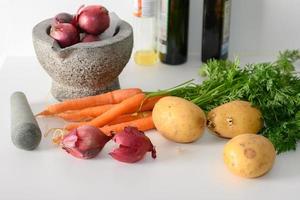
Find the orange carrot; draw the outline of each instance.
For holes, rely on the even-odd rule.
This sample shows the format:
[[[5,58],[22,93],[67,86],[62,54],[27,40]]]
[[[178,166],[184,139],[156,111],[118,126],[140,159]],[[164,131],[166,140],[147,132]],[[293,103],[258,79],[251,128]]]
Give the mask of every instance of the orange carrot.
[[[155,128],[152,118],[152,116],[149,116],[147,117],[131,121],[113,125],[108,125],[101,128],[100,129],[103,133],[109,136],[110,136],[113,134],[123,131],[125,127],[126,127],[130,126],[138,128],[141,131],[145,131],[150,130]]]
[[[82,110],[70,111],[65,112],[57,114],[56,116],[61,118],[67,121],[77,122],[84,121],[92,120],[94,118],[102,114],[113,107],[115,105],[111,104],[106,104],[108,105],[105,105],[93,107],[86,108]]]
[[[142,90],[137,88],[130,88],[128,89],[122,89],[98,95],[75,99],[67,100],[63,102],[55,104],[48,106],[45,110],[38,114],[39,115],[51,115],[71,110],[77,110],[84,109],[84,108],[97,106],[109,104],[115,104],[119,103],[128,98],[140,93],[142,93]]]
[[[106,111],[113,106],[113,104],[109,104],[107,105],[92,107],[90,107],[82,110],[70,111],[62,113],[55,115],[67,121],[71,121],[76,122],[92,120],[93,118],[97,117],[102,114]],[[132,110],[128,112],[128,114],[137,112],[138,111],[144,112],[147,111],[151,111],[154,107],[154,106],[160,98],[163,98],[160,96],[155,97],[147,98],[143,103],[143,104],[140,109],[136,110]]]
[[[134,110],[138,110],[145,97],[145,93],[140,93],[126,99],[120,103],[114,106],[110,109],[101,115],[88,122],[77,123],[73,123],[69,124],[64,129],[71,130],[78,127],[82,125],[89,125],[97,127],[101,127],[109,123],[118,117],[129,112],[130,111]]]
[[[148,112],[140,112],[131,114],[127,114],[119,116],[119,117],[112,121],[113,122],[108,123],[108,125],[113,125],[122,123],[135,120],[147,117],[152,115],[152,112],[150,111],[146,111]]]
[[[146,99],[143,103],[143,104],[140,109],[141,112],[145,111],[149,111],[153,110],[153,109],[155,105],[163,96],[157,96],[155,97],[151,97]]]

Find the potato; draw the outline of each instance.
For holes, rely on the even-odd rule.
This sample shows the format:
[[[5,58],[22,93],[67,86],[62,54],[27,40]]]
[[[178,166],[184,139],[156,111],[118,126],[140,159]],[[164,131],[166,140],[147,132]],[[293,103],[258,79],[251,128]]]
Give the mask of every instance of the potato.
[[[209,112],[207,116],[208,124],[208,128],[214,133],[219,136],[225,138],[232,138],[236,136],[241,134],[248,133],[256,134],[262,129],[263,125],[262,113],[256,108],[252,107],[250,102],[237,100],[222,105],[215,108]]]
[[[157,102],[154,108],[152,113],[153,119],[155,126],[160,133],[165,137],[170,140],[180,143],[189,143],[197,140],[203,134],[205,127],[206,123],[206,119],[205,114],[199,107],[191,102],[179,97],[164,97]]]
[[[224,161],[230,171],[235,174],[244,177],[249,178],[253,178],[261,176],[268,172],[272,168],[276,155],[276,153],[273,144],[266,138],[260,135],[248,134],[244,134],[235,137],[228,142],[225,146],[224,151]]]

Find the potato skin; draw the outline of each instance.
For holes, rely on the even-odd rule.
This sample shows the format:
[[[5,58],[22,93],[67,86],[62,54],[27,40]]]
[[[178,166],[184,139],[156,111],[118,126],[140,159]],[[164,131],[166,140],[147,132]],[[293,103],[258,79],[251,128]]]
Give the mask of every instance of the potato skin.
[[[199,107],[191,102],[179,97],[173,97],[165,97],[159,100],[156,104],[154,108],[152,113],[153,121],[158,131],[166,138],[175,142],[182,143],[189,143],[195,141],[202,136],[205,128],[206,123],[206,119],[205,114]]]
[[[220,137],[227,138],[232,138],[236,136],[241,134],[248,133],[256,134],[262,129],[263,125],[262,113],[256,108],[251,106],[251,102],[236,100],[222,105],[215,108],[209,112],[207,116],[208,124],[208,128],[214,133]]]
[[[267,173],[272,167],[274,163],[276,155],[275,149],[272,143],[266,138],[260,135],[248,134],[244,134],[237,136],[232,139],[225,145],[223,157],[225,163],[230,171],[235,174],[247,178],[253,178],[261,176]]]

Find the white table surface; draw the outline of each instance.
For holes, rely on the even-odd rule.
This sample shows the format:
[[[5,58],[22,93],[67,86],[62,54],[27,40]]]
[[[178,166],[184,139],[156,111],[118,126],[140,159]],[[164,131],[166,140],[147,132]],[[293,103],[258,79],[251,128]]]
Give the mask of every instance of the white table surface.
[[[258,179],[243,179],[231,174],[223,163],[222,156],[223,145],[227,142],[210,134],[206,131],[203,137],[193,144],[179,144],[168,141],[154,131],[146,132],[156,147],[158,156],[156,160],[151,159],[149,155],[141,162],[134,164],[126,164],[115,161],[108,154],[114,145],[112,141],[104,148],[97,158],[89,160],[81,160],[71,157],[61,149],[54,146],[50,143],[50,138],[43,138],[39,148],[34,151],[23,151],[14,147],[10,138],[10,117],[9,98],[12,92],[19,90],[25,92],[34,112],[38,112],[47,104],[54,101],[49,92],[50,86],[50,79],[40,66],[34,57],[9,57],[4,64],[0,72],[0,128],[2,137],[0,141],[0,200],[45,200],[68,199],[76,200],[89,199],[108,199],[153,200],[160,199],[165,200],[170,199],[174,200],[189,199],[243,199],[247,200],[260,199],[298,199],[300,184],[300,149],[295,152],[291,152],[278,156],[274,167],[270,173]],[[121,87],[140,87],[146,90],[155,90],[170,87],[193,78],[199,79],[197,72],[200,62],[198,58],[191,58],[188,64],[176,67],[159,65],[155,67],[138,67],[130,62],[120,76]],[[60,126],[61,122],[57,120],[40,120],[39,124],[44,131],[50,127]],[[259,57],[241,59],[243,62],[263,60]]]

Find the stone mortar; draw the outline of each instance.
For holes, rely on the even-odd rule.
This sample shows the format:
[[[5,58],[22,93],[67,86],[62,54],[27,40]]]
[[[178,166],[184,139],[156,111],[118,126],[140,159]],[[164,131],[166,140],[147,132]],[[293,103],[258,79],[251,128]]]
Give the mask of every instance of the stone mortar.
[[[118,77],[129,60],[132,52],[133,42],[133,31],[131,26],[123,20],[120,25],[116,34],[111,38],[101,41],[89,43],[79,43],[65,48],[61,48],[56,41],[49,36],[52,19],[48,19],[41,22],[34,27],[32,34],[34,47],[38,61],[53,80],[51,91],[52,95],[59,101],[75,98],[94,95],[120,88]]]

